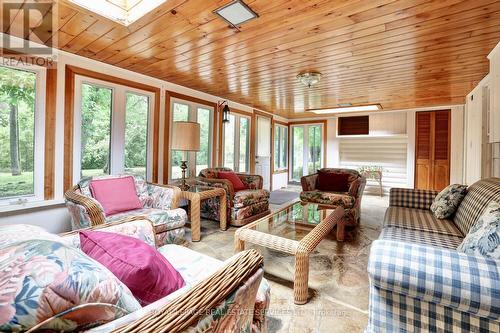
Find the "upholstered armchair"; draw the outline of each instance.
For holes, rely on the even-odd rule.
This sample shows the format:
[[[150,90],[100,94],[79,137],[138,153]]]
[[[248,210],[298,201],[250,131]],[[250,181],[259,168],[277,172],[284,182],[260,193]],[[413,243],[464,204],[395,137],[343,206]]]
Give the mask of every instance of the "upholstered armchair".
[[[362,195],[366,184],[366,178],[361,175],[358,171],[350,169],[330,168],[324,168],[319,171],[343,174],[348,174],[348,192],[326,192],[318,189],[318,173],[302,177],[301,179],[302,191],[300,195],[300,198],[303,203],[314,203],[327,206],[340,206],[344,208],[343,225],[356,225],[359,223],[360,215],[360,208]]]
[[[214,187],[220,187],[225,189],[227,194],[227,214],[230,218],[230,224],[234,226],[241,226],[249,223],[270,213],[269,206],[269,191],[262,189],[263,185],[263,178],[259,175],[252,175],[240,173],[236,173],[243,183],[248,189],[239,191],[235,191],[232,183],[228,179],[218,179],[218,172],[225,171],[232,171],[231,169],[222,167],[218,168],[209,168],[201,170],[197,179],[198,183]],[[219,198],[205,199],[201,204],[201,216],[208,219],[219,220]]]
[[[123,212],[107,216],[106,215],[102,206],[93,196],[90,189],[90,182],[95,179],[110,179],[124,177],[130,177],[130,175],[115,175],[109,176],[88,177],[84,178],[74,187],[65,193],[65,202],[71,216],[72,229],[75,230],[112,222],[126,218],[141,217],[149,220],[153,223],[156,236],[156,241],[158,245],[169,244],[179,244],[184,242],[184,226],[187,221],[187,215],[185,211],[177,206],[180,198],[180,188],[173,186],[151,184],[139,177],[134,177],[136,191],[143,208]]]

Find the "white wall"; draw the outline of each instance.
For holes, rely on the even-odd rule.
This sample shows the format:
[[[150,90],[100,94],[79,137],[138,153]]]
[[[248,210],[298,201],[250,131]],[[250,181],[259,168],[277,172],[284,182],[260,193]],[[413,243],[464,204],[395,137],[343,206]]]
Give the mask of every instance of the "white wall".
[[[275,173],[277,174],[273,174],[272,183],[272,190],[277,190],[282,188],[287,187],[288,183],[288,173]]]

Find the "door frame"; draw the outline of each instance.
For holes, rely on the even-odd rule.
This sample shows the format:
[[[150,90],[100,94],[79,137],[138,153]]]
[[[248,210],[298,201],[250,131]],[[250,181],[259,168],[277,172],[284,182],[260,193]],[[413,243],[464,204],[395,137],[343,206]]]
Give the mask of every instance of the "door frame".
[[[429,183],[432,179],[433,182],[434,169],[435,151],[435,118],[436,112],[443,111],[448,111],[448,134],[447,143],[448,147],[447,151],[448,163],[448,183],[452,182],[451,181],[451,151],[452,147],[451,142],[452,120],[452,109],[438,109],[434,110],[428,110],[416,111],[414,118],[415,123],[414,138],[414,159],[413,166],[414,170],[413,181],[413,188],[416,189],[417,183],[417,166],[418,160],[417,155],[418,147],[418,143],[417,139],[418,135],[418,122],[417,118],[419,113],[431,113],[430,136],[430,148],[429,146],[430,160],[431,168],[429,178]]]
[[[324,119],[322,120],[299,121],[293,122],[288,122],[288,133],[289,137],[288,146],[288,182],[293,183],[298,183],[291,179],[292,175],[293,175],[292,168],[293,161],[292,156],[292,150],[293,146],[292,142],[293,138],[292,135],[292,127],[294,126],[301,125],[305,126],[310,125],[322,125],[322,144],[323,156],[322,160],[321,167],[327,167],[327,143],[328,131],[327,126],[328,120]]]
[[[250,173],[253,174],[255,173],[256,149],[257,149],[256,141],[257,137],[257,117],[268,118],[270,123],[271,130],[270,147],[269,145],[270,157],[270,163],[272,162],[273,150],[272,152],[273,147],[272,142],[273,134],[272,136],[273,130],[273,115],[253,109],[252,120],[253,125],[251,129],[251,134],[250,139],[251,137],[250,150],[251,150],[250,157],[251,162],[250,167]],[[270,181],[269,186],[272,190],[273,180],[273,166],[271,163],[270,168],[269,177]]]

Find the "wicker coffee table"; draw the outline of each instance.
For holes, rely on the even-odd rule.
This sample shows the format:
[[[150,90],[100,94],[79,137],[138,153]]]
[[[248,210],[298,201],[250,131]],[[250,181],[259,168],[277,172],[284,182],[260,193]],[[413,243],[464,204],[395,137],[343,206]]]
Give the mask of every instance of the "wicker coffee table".
[[[313,251],[323,238],[329,234],[338,221],[340,221],[344,213],[343,208],[339,207],[333,210],[329,209],[323,209],[319,206],[314,204],[301,205],[300,203],[295,203],[264,218],[260,219],[237,230],[235,234],[235,252],[243,251],[247,242],[296,256],[295,257],[294,296],[295,304],[307,304],[308,294],[309,254]]]

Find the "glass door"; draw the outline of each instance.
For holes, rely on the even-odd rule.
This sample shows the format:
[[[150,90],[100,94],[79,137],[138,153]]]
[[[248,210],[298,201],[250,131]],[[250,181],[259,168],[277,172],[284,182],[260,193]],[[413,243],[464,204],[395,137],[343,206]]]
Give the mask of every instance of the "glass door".
[[[300,178],[305,175],[312,174],[322,167],[323,163],[323,124],[313,124],[307,125],[303,125],[291,125],[291,144],[290,151],[291,155],[292,169],[290,173],[290,180],[296,182],[300,182]]]
[[[249,164],[250,128],[250,118],[246,116],[234,114],[230,114],[228,123],[223,124],[223,166],[231,169],[237,172],[247,173],[249,170]]]

